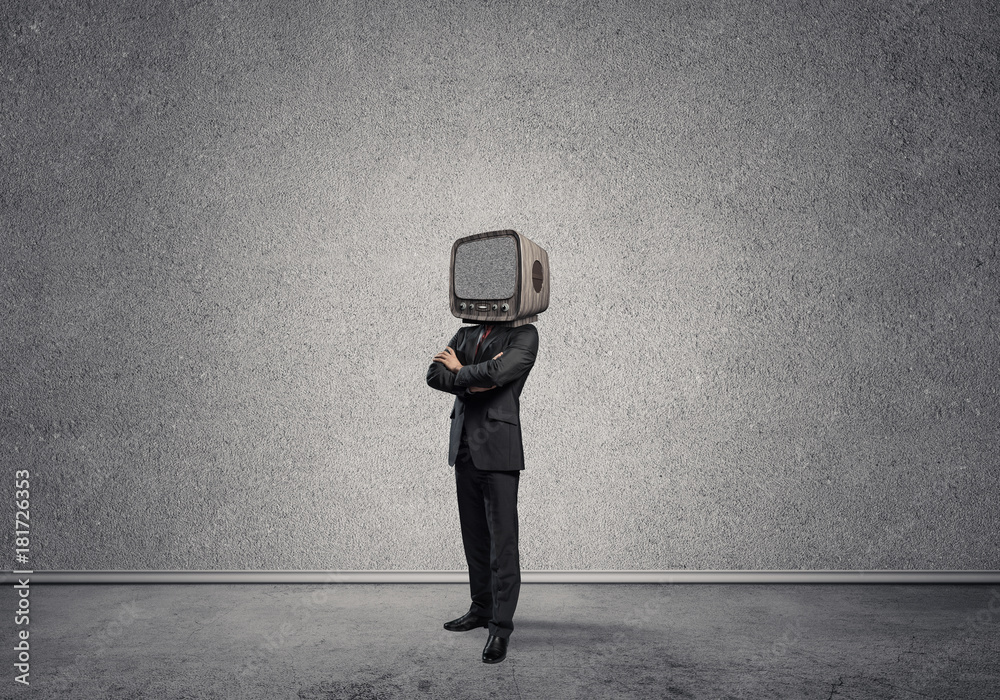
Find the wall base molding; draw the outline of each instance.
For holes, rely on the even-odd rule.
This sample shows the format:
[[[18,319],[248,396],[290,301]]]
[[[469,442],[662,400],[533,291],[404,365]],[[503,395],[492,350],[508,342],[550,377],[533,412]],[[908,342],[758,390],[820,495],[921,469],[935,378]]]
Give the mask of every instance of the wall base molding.
[[[1000,571],[992,570],[665,570],[600,570],[594,571],[522,570],[522,583],[592,584],[601,583],[621,584],[626,583],[660,584],[683,583],[793,583],[902,584],[1000,584]],[[467,571],[380,571],[376,570],[334,571],[311,570],[297,571],[227,570],[51,570],[2,572],[2,584],[12,584],[25,578],[36,584],[280,584],[306,583],[310,584],[341,583],[359,584],[468,583]]]

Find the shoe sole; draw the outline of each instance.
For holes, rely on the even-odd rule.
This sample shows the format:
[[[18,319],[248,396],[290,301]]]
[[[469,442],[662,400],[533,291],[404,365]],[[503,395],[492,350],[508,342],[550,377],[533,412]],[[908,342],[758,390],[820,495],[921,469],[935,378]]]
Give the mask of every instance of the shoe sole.
[[[484,659],[483,660],[484,663],[493,664],[501,662],[506,659],[506,653],[504,656],[494,660],[490,660]]]

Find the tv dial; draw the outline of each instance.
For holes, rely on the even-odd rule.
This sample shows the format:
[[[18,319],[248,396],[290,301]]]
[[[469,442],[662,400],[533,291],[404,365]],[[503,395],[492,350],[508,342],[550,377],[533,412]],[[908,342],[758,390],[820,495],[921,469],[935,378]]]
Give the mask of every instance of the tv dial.
[[[506,312],[508,312],[510,307],[509,306],[508,304],[504,303],[501,307],[501,311]]]
[[[499,305],[495,304],[496,303],[492,304],[492,310],[497,310],[498,306]]]
[[[465,310],[467,306],[465,302],[461,302],[459,305],[460,310]]]

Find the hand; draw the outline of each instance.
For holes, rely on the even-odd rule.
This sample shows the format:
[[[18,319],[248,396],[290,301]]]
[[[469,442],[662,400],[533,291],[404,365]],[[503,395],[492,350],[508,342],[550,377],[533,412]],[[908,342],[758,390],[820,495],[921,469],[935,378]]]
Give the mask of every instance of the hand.
[[[458,360],[453,349],[449,345],[445,350],[437,354],[432,360],[444,364],[447,369],[456,374],[463,366]]]
[[[488,391],[497,387],[494,385],[490,387],[470,387],[468,391],[476,393]],[[496,360],[504,353],[500,352],[491,359]]]

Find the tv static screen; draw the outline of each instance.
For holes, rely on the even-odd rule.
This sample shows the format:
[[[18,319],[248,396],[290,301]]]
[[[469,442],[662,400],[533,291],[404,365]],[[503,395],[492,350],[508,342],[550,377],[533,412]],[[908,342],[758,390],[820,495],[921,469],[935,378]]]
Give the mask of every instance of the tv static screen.
[[[467,299],[506,299],[514,296],[517,279],[517,246],[513,237],[506,235],[497,237],[473,240],[460,245],[455,251],[454,276],[455,293],[457,297]]]

